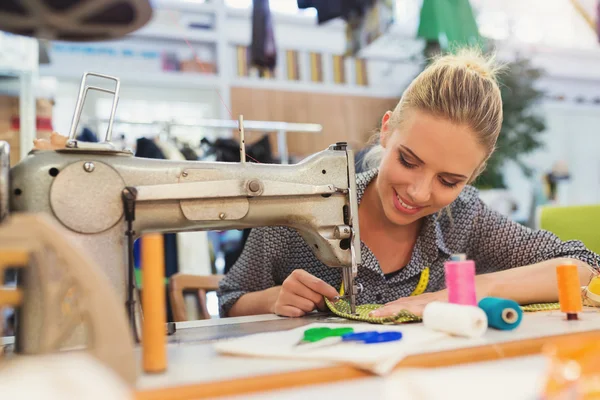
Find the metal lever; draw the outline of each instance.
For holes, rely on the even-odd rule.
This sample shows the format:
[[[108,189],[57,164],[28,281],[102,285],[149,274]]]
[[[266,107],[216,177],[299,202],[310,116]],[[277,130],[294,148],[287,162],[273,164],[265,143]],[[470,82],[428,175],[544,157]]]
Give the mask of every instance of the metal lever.
[[[106,75],[89,72],[83,74],[75,110],[72,121],[69,134],[69,138],[66,146],[72,148],[77,148],[76,132],[81,116],[83,106],[89,90],[95,90],[113,95],[113,99],[107,132],[106,132],[104,140],[99,144],[110,144],[112,136],[112,130],[117,106],[119,97],[120,87],[120,81],[118,78]],[[112,90],[96,86],[88,86],[86,83],[88,76],[93,76],[110,80],[115,81],[115,89]]]

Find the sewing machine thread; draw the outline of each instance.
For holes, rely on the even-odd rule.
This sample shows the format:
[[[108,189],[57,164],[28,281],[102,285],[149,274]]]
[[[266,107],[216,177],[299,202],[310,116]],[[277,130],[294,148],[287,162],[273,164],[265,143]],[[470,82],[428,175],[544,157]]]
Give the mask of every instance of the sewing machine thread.
[[[578,316],[577,313],[581,312],[583,307],[580,286],[578,270],[577,266],[573,264],[563,264],[556,267],[558,294],[561,311],[567,314],[567,320],[577,320]]]
[[[522,318],[523,312],[519,304],[512,300],[493,297],[486,297],[481,300],[478,305],[486,314],[488,321],[488,326],[500,330],[511,330],[520,325]]]
[[[453,335],[461,336],[471,338],[481,337],[487,329],[488,323],[486,314],[481,308],[474,306],[441,302],[430,302],[425,308],[423,312],[423,323],[426,328],[447,333]]]
[[[462,261],[449,261],[445,263],[445,269],[446,285],[448,292],[448,300],[450,303],[474,306],[477,306],[475,283],[475,263],[471,260],[464,260]]]

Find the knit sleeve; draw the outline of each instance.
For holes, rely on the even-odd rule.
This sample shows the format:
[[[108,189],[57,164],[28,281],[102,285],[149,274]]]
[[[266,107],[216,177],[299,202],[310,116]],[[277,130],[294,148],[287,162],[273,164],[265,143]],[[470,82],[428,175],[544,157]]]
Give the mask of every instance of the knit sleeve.
[[[246,241],[241,254],[238,259],[220,283],[217,293],[219,301],[219,312],[221,317],[226,317],[234,304],[246,293],[264,290],[276,285],[274,277],[280,275],[279,270],[285,267],[287,254],[287,241],[288,231],[279,227],[263,227],[252,229]]]
[[[469,257],[475,261],[478,273],[488,273],[537,263],[556,258],[570,258],[580,260],[597,269],[600,262],[600,257],[586,248],[582,242],[573,240],[567,241],[562,241],[554,234],[545,230],[534,230],[511,220],[505,216],[491,209],[478,199],[475,204],[476,210],[469,242]]]

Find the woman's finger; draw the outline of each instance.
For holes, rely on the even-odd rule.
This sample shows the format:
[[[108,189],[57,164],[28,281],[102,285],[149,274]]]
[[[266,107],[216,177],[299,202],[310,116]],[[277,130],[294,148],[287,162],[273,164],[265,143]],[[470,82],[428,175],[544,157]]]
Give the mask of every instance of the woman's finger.
[[[322,280],[314,276],[303,270],[298,269],[293,272],[293,277],[313,291],[321,295],[331,299],[339,295],[336,289]]]
[[[275,314],[285,317],[301,317],[305,315],[306,313],[300,309],[297,308],[292,306],[286,305],[282,305],[284,306],[279,306],[275,308]]]
[[[306,298],[302,297],[290,292],[282,292],[280,295],[280,301],[282,305],[292,306],[301,310],[307,313],[313,311],[315,308],[315,303]]]
[[[322,295],[312,290],[308,287],[304,285],[301,281],[293,279],[285,281],[283,285],[284,289],[301,297],[308,299],[316,305],[320,304],[324,304],[323,297]]]

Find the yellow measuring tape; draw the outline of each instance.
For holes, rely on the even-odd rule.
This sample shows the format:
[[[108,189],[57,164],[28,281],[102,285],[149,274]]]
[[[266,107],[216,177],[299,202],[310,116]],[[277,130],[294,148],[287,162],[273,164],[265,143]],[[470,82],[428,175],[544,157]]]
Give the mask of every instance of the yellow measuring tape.
[[[424,293],[426,289],[429,282],[429,269],[427,266],[422,272],[418,283],[416,287],[412,293],[411,292],[411,296],[416,296]],[[341,297],[342,296],[344,295],[344,287],[343,282],[342,282],[339,293]]]

